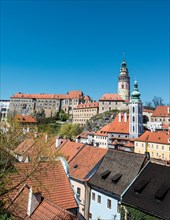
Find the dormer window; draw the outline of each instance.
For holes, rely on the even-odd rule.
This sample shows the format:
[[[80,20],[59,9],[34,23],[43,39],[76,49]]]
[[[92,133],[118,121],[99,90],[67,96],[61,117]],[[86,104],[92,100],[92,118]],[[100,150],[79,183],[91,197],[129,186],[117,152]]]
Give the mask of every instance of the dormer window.
[[[142,181],[137,184],[139,185],[136,185],[134,189],[137,194],[141,194],[142,192],[145,188],[149,182],[149,180],[147,179],[146,179],[142,180]]]
[[[114,175],[112,179],[112,183],[116,183],[115,184],[121,179],[122,175],[123,174],[118,173]]]
[[[170,186],[165,184],[162,184],[155,194],[155,198],[161,201],[163,200],[170,188]]]
[[[101,176],[103,180],[108,179],[106,178],[110,175],[111,171],[108,170],[104,171],[101,175]]]

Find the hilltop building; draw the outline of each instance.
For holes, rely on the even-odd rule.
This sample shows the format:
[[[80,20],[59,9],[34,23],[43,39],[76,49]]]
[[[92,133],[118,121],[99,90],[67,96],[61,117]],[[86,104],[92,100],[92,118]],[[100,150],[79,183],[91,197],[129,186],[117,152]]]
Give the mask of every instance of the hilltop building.
[[[99,110],[99,103],[97,102],[86,102],[88,103],[83,103],[78,105],[78,106],[73,109],[73,118],[72,122],[77,124],[84,125],[85,125],[88,120],[92,117],[98,114]]]
[[[119,113],[113,121],[105,126],[100,130],[94,134],[94,141],[95,145],[96,145],[103,148],[108,148],[120,149],[128,151],[133,151],[134,149],[134,138],[136,138],[140,136],[143,132],[143,113],[142,103],[140,99],[140,93],[138,89],[138,84],[136,80],[134,83],[134,89],[132,93],[131,100],[129,104],[129,114],[125,113]]]
[[[18,93],[10,97],[10,105],[9,109],[11,114],[20,114],[33,115],[37,113],[38,112],[44,111],[46,117],[54,116],[56,112],[57,112],[62,109],[62,110],[71,115],[73,111],[73,108],[78,106],[79,104],[84,102],[88,99],[89,102],[92,99],[88,96],[83,97],[85,96],[84,95],[82,91],[74,90],[76,91],[70,91],[66,94],[28,94]]]

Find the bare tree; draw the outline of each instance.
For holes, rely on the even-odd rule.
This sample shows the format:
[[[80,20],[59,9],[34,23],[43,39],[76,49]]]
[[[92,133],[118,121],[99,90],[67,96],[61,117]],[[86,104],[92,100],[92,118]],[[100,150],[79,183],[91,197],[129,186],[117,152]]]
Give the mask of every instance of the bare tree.
[[[163,103],[163,99],[160,97],[154,96],[154,98],[152,100],[153,105],[156,109],[157,106],[163,106],[164,104]]]

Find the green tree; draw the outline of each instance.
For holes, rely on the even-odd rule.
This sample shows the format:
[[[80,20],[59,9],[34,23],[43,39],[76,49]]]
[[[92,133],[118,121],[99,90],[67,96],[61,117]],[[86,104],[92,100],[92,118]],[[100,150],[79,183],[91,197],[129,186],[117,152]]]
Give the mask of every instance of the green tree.
[[[69,119],[69,115],[62,110],[61,110],[56,114],[56,118],[57,120],[66,121]]]
[[[150,215],[138,210],[138,209],[133,208],[131,207],[127,207],[126,205],[126,209],[128,213],[129,219],[134,220],[140,220],[138,219],[143,220],[160,220],[160,219]],[[124,213],[124,208],[122,208],[121,211],[121,220],[124,220],[124,216],[125,212]]]
[[[65,138],[72,139],[74,138],[83,131],[83,127],[78,124],[73,124],[70,123],[62,125],[59,131],[59,135],[60,135]]]

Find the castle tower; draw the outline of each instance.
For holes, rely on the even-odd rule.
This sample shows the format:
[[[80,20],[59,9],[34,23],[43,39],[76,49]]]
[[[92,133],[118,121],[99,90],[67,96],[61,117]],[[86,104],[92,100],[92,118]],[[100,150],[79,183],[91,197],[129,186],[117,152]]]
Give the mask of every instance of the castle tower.
[[[130,78],[128,74],[128,71],[127,66],[125,61],[123,61],[121,65],[120,72],[118,79],[118,93],[122,98],[124,100],[130,100]]]
[[[131,101],[130,99],[129,109],[130,121],[129,125],[130,137],[135,138],[139,137],[143,132],[143,116],[142,103],[140,99],[140,93],[138,89],[138,83],[136,80],[134,83],[134,89],[131,95]]]

